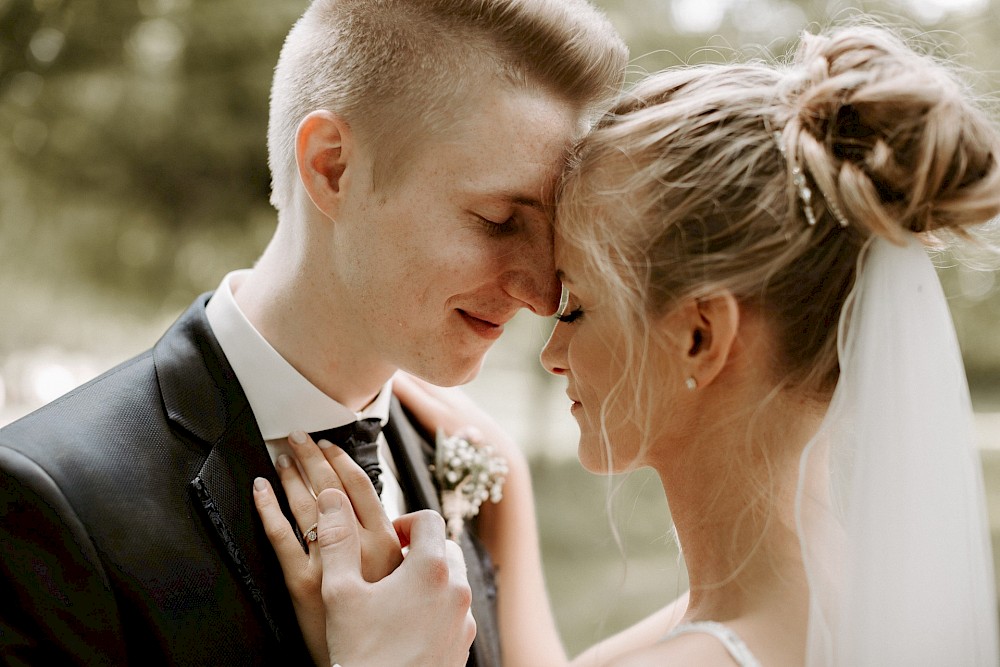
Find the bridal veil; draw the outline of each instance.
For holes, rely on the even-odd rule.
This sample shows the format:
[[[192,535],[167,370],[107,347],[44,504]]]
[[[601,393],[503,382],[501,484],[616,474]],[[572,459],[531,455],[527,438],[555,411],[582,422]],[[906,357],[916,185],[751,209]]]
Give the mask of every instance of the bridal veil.
[[[882,238],[872,238],[860,256],[857,283],[843,310],[837,338],[841,375],[825,421],[801,454],[796,517],[810,589],[808,667],[995,666],[999,664],[996,596],[981,465],[975,442],[972,409],[960,351],[943,290],[927,252],[914,234],[908,240],[902,247]]]

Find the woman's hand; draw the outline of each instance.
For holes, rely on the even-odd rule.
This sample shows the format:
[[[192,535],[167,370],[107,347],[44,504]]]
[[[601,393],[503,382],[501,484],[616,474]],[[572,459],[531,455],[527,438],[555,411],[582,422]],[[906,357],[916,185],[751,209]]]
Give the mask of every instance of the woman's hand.
[[[284,454],[278,458],[277,471],[301,534],[305,536],[318,520],[319,515],[311,487],[318,493],[326,489],[336,489],[347,494],[356,519],[361,556],[361,575],[369,582],[379,581],[394,570],[402,561],[400,541],[395,529],[385,514],[378,497],[366,473],[342,450],[326,441],[321,441],[318,447],[304,432],[297,432],[288,437],[292,452],[308,479],[308,486],[294,460]],[[282,513],[272,489],[266,480],[259,478],[254,483],[254,499],[268,538],[278,557],[300,626],[314,659],[321,657],[323,662],[327,653],[325,638],[324,610],[321,594],[322,566],[317,548],[303,549],[291,526]]]

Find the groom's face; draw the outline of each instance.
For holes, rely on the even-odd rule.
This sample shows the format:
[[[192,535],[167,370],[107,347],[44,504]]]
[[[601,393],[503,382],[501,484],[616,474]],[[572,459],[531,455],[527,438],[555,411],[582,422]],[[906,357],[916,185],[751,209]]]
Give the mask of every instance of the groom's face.
[[[552,191],[558,179],[571,141],[579,134],[579,116],[565,103],[541,92],[484,87],[471,96],[450,135],[425,142],[397,184],[375,193],[368,184],[347,213],[362,221],[352,242],[366,257],[348,276],[353,302],[366,304],[358,313],[373,351],[382,361],[441,385],[459,384],[474,378],[488,349],[502,333],[503,327],[522,307],[546,316],[556,309],[561,288],[555,276],[552,253]]]

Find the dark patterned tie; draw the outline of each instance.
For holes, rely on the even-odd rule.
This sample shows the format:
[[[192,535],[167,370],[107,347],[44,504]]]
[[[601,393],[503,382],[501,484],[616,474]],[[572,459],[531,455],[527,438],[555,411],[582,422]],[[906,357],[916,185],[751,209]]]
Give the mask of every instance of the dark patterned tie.
[[[382,484],[380,480],[381,470],[378,460],[378,436],[382,428],[380,419],[374,418],[369,418],[350,423],[346,425],[309,434],[315,442],[325,439],[342,448],[367,473],[376,491],[380,496],[382,489]]]

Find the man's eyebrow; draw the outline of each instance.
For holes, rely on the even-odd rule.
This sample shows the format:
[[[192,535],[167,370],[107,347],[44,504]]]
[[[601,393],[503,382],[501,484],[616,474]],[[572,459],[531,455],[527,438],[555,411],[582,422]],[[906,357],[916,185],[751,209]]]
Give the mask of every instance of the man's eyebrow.
[[[496,202],[508,203],[529,208],[542,212],[549,213],[554,209],[554,203],[547,203],[540,197],[527,195],[522,192],[499,192],[489,193],[483,192],[477,195]]]
[[[512,196],[507,198],[514,204],[531,208],[539,211],[540,212],[547,212],[552,209],[552,205],[547,205],[537,199],[528,197],[518,196]]]

